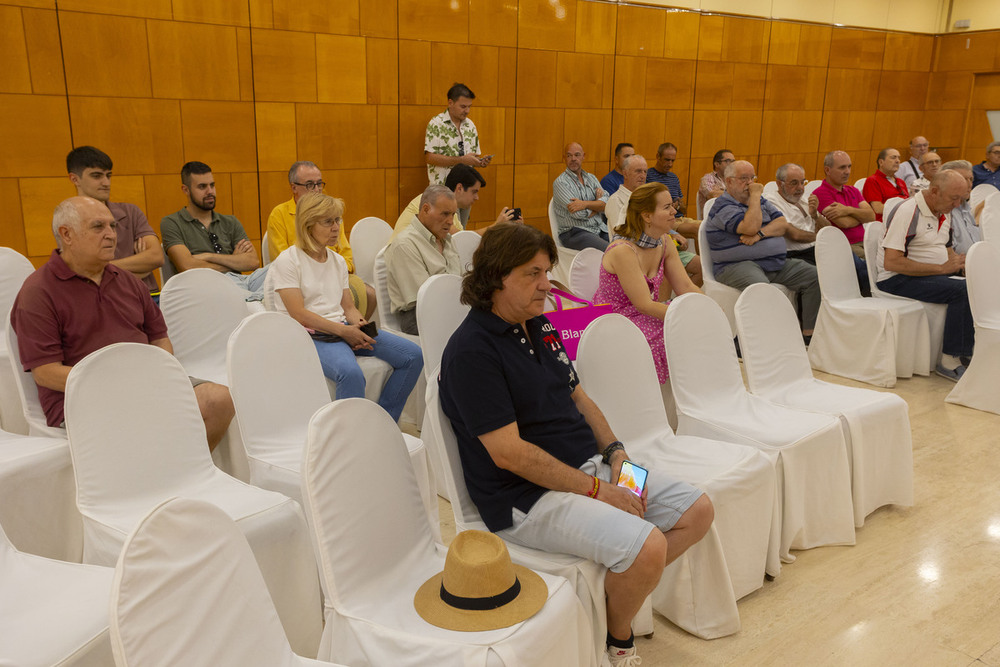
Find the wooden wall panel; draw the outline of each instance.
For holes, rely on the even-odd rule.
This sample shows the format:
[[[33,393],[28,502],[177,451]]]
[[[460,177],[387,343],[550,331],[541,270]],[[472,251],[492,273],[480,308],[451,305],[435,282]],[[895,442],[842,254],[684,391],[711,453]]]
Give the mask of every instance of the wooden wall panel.
[[[632,6],[622,6],[618,12],[617,37],[617,54],[624,55],[654,57],[662,57],[664,48],[666,12],[656,8],[647,8]]]
[[[824,103],[824,109],[837,111],[856,110],[876,110],[878,98],[877,93],[880,80],[880,72],[871,70],[830,68],[827,73],[827,85]]]
[[[557,59],[555,95],[557,100],[573,100],[573,106],[588,108],[600,108],[604,101],[604,57],[598,54],[560,52]]]
[[[766,63],[769,49],[769,39],[771,22],[763,19],[743,18],[726,16],[724,20],[724,28],[721,55],[721,60],[743,63]]]
[[[920,35],[905,33],[887,33],[882,68],[884,70],[902,70],[930,72],[934,51],[935,38],[931,35]]]
[[[366,0],[360,3],[360,33],[365,36],[395,39],[398,35],[398,0]]]
[[[181,120],[185,162],[195,160],[204,162],[221,172],[257,171],[257,152],[253,103],[245,102],[181,101]]]
[[[922,107],[926,99],[929,82],[929,73],[921,72],[883,71],[881,77],[878,95],[878,111],[918,109]]]
[[[163,98],[232,100],[240,100],[239,78],[232,75],[239,70],[236,34],[234,28],[173,21],[146,21],[149,45],[149,67],[152,85],[152,96]],[[203,63],[208,66],[193,67],[192,56],[196,52]]]
[[[54,208],[63,200],[77,193],[67,177],[49,178],[20,178],[19,183],[20,199],[27,253],[30,256],[48,256],[55,247],[55,243],[51,227]]]
[[[176,211],[185,204],[184,196],[180,189],[179,167],[176,172],[169,174],[148,174],[143,177],[143,185],[145,193],[145,204],[143,210],[149,222],[156,232],[160,234],[160,225],[162,218]],[[142,205],[138,202],[131,202],[137,205]]]
[[[923,119],[924,113],[921,109],[916,111],[878,111],[876,115],[872,144],[872,149],[876,152],[885,147],[895,147],[901,150],[908,146],[909,140],[923,131]]]
[[[819,147],[819,152],[826,153],[833,150],[842,150],[849,151],[869,148],[872,144],[875,120],[875,111],[844,111],[832,113],[824,112]]]
[[[0,178],[0,199],[5,202],[6,208],[5,215],[0,218],[0,246],[11,248],[20,253],[27,255],[27,247],[25,237],[25,229],[22,218],[19,182],[17,178]]]
[[[843,28],[837,28],[833,29],[830,53],[829,67],[869,69],[876,70],[881,69],[885,47],[885,33],[878,31]]]
[[[4,63],[0,70],[0,93],[23,93],[27,94],[32,92],[31,74],[29,64],[27,47],[21,8],[0,6],[0,35],[4,35],[0,42],[0,62]]]
[[[693,158],[702,158],[711,157],[714,153],[723,148],[728,126],[728,118],[729,112],[725,110],[710,111],[702,110],[696,110],[693,115],[692,133],[691,137],[690,154]],[[709,162],[709,171],[711,168],[711,162]]]
[[[516,99],[519,107],[541,107],[550,108],[555,106],[558,54],[554,52],[530,49],[519,49],[517,56],[517,78]]]
[[[61,175],[65,173],[65,155],[72,147],[65,98],[54,96],[0,94],[0,118],[5,119],[0,125],[0,171],[0,177],[21,177]]]
[[[615,58],[614,85],[614,107],[619,108],[643,108],[645,104],[646,74],[647,58],[620,56]]]
[[[337,0],[334,12],[326,3],[304,3],[293,0],[272,0],[274,28],[319,33],[330,33],[350,35],[358,35],[360,31],[360,0]],[[200,0],[187,0],[191,2],[197,2]]]
[[[718,61],[722,59],[723,46],[725,27],[725,17],[716,15],[703,15],[699,23],[698,51],[697,60],[702,61]]]
[[[826,76],[827,72],[826,68],[785,65],[769,65],[767,71],[767,81],[765,91],[764,108],[773,110],[822,109],[826,90]]]
[[[1000,43],[1000,30],[981,33],[940,35],[936,38],[934,70],[939,71],[976,70],[981,71],[992,68],[996,62],[996,57]]]
[[[59,10],[79,11],[120,16],[168,19],[172,18],[172,0],[109,0],[98,3],[87,0],[58,0],[58,6]],[[54,9],[54,3],[49,1],[48,6]]]
[[[377,133],[377,117],[367,105],[299,104],[296,109],[297,142],[299,155],[309,154],[314,155],[313,161],[326,169],[360,169],[377,167],[379,157],[370,140]]]
[[[513,47],[517,47],[517,9],[516,5],[505,0],[469,0],[469,42],[473,44]]]
[[[62,62],[62,55],[57,18],[54,11],[31,9],[21,9],[33,94],[65,94],[65,79]]]
[[[317,101],[317,83],[316,38],[313,34],[272,30],[257,30],[251,32],[254,65],[253,69],[255,98],[260,101],[282,101],[313,102]]]
[[[577,4],[584,0],[561,0],[555,3],[548,0],[518,0],[518,48],[575,51],[576,35],[576,18]]]
[[[654,58],[648,58],[646,65],[645,92],[645,107],[650,108],[673,109],[691,109],[693,104],[696,75],[696,62],[687,60],[673,60]]]
[[[180,115],[180,103],[175,100],[138,99],[98,97],[70,97],[69,102],[74,144],[79,145],[87,144],[98,146],[114,159],[116,174],[170,173],[179,170],[184,161]]]
[[[546,109],[520,108],[515,111],[515,152],[518,164],[548,163],[561,161],[562,148],[569,139],[565,139],[564,124],[565,111],[561,109]]]
[[[398,15],[399,37],[404,39],[467,43],[469,39],[469,0],[463,0],[452,2],[427,2],[423,0],[398,0]],[[289,4],[298,5],[289,0]],[[353,0],[356,4],[359,0]]]
[[[588,2],[578,2],[575,47],[578,52],[589,52],[610,55],[615,53],[617,31],[610,28],[617,24],[618,7],[611,4]]]
[[[965,110],[942,110],[928,109],[925,113],[923,123],[923,131],[933,146],[938,147],[957,147],[961,145],[963,124],[965,119]]]
[[[399,61],[398,42],[393,39],[385,39],[369,38],[365,40],[366,56],[367,90],[367,103],[372,104],[397,104],[399,100],[398,94],[399,86]]]
[[[698,58],[699,47],[697,41],[693,37],[700,32],[701,14],[694,12],[673,11],[666,13],[665,22],[665,37],[663,53],[665,58],[687,59],[694,60]]]
[[[366,52],[366,40],[360,37],[336,35],[317,34],[315,38],[316,62],[317,100],[321,102],[336,103],[363,104],[368,103]]]
[[[143,19],[59,11],[59,21],[69,95],[85,95],[139,97],[152,97],[146,28],[146,23]],[[96,58],[94,54],[115,54],[110,58]]]
[[[828,25],[801,25],[800,30],[800,35],[796,65],[825,67],[829,65],[833,28]]]
[[[173,16],[174,21],[183,21],[209,23],[231,26],[243,26],[248,27],[250,23],[250,12],[248,4],[244,2],[206,2],[202,0],[172,0]],[[300,7],[300,11],[306,11],[305,6]],[[348,4],[342,1],[337,6]]]
[[[400,134],[399,157],[399,167],[425,167],[423,151],[426,127],[429,119],[445,109],[437,107],[399,105],[399,130]],[[470,116],[475,121],[474,113]]]
[[[466,83],[476,95],[475,101],[476,105],[493,106],[497,105],[498,71],[499,48],[491,46],[439,43],[433,43],[431,50],[431,90],[436,99],[447,100],[446,92],[456,82]]]
[[[928,109],[963,109],[967,107],[974,79],[974,75],[970,72],[935,72],[930,74],[926,104]]]
[[[400,40],[398,48],[399,52],[398,68],[399,92],[398,96],[400,104],[423,104],[440,103],[443,107],[446,103],[446,91],[431,91],[431,44],[427,42]]]

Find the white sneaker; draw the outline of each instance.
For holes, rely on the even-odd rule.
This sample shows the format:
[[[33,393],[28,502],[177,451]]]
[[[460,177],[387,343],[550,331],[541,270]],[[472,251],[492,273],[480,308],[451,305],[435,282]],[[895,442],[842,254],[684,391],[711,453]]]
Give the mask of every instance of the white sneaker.
[[[607,648],[607,654],[612,667],[640,667],[642,660],[637,654],[635,647],[625,649],[609,646]]]

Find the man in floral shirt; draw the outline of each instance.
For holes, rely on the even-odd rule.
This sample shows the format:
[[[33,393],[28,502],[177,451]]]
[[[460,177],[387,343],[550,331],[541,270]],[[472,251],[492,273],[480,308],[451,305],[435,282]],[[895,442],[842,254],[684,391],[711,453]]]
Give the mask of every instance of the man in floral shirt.
[[[425,151],[424,155],[427,166],[430,185],[443,185],[448,174],[454,165],[463,164],[476,168],[488,166],[493,155],[481,156],[477,127],[468,117],[475,95],[468,87],[460,83],[456,83],[448,91],[448,109],[432,118],[428,123],[425,136]]]

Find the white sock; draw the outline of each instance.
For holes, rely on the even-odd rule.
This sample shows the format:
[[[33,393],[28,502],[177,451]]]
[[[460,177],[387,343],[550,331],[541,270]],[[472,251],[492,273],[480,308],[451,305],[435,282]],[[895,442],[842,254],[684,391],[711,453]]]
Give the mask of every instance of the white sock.
[[[961,363],[959,358],[955,356],[944,354],[942,354],[940,363],[943,368],[947,370],[953,370],[962,364]]]

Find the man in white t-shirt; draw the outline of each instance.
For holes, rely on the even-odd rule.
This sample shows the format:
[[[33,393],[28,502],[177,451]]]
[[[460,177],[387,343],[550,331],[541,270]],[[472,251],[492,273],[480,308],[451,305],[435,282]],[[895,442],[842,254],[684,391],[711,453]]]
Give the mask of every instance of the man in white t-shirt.
[[[974,347],[974,328],[965,279],[958,275],[964,271],[965,256],[956,253],[952,247],[949,213],[969,196],[969,183],[955,170],[943,170],[936,175],[927,189],[898,205],[886,222],[886,232],[880,242],[877,254],[877,285],[882,291],[926,302],[947,304],[942,357],[935,370],[938,375],[957,382],[965,372],[965,367]]]

